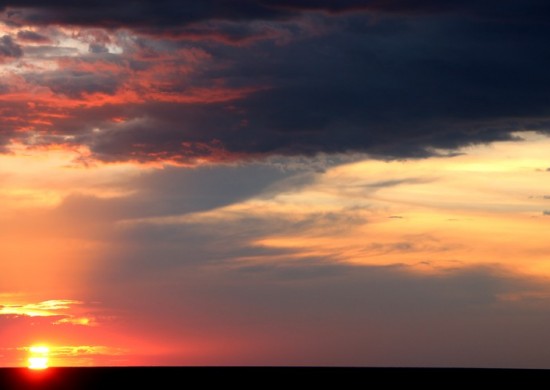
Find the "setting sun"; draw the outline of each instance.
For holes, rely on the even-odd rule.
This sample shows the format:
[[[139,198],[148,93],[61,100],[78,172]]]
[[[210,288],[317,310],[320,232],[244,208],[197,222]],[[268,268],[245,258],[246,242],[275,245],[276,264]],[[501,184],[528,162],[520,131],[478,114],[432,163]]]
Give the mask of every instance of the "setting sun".
[[[34,346],[29,349],[30,353],[30,356],[28,360],[28,368],[38,370],[44,369],[48,368],[48,360],[49,348],[45,346]]]

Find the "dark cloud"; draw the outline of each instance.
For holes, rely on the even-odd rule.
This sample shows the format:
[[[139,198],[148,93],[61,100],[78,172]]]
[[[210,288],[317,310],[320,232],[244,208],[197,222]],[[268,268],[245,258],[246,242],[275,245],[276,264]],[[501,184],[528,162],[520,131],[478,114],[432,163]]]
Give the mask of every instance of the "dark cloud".
[[[29,82],[48,87],[53,92],[57,94],[62,94],[68,97],[73,98],[82,97],[83,94],[101,93],[108,94],[114,94],[123,80],[119,75],[107,72],[100,74],[96,72],[72,71],[59,70],[46,73],[27,74],[25,79]]]
[[[319,152],[363,151],[380,156],[403,157],[425,156],[433,154],[432,148],[456,148],[463,145],[511,139],[510,132],[528,129],[543,130],[549,128],[539,123],[550,115],[546,97],[550,82],[546,68],[547,46],[540,36],[550,36],[547,26],[534,26],[526,30],[519,25],[487,22],[468,22],[460,19],[382,20],[374,24],[359,16],[340,17],[330,34],[293,40],[282,47],[268,41],[254,45],[254,49],[218,47],[209,50],[214,59],[233,66],[206,69],[196,75],[195,83],[223,79],[231,86],[262,85],[267,87],[228,104],[207,104],[181,105],[155,103],[140,107],[142,114],[148,120],[126,125],[120,131],[113,127],[93,143],[93,150],[104,158],[123,158],[130,153],[132,144],[146,145],[143,151],[133,150],[145,158],[159,152],[166,152],[168,156],[216,154],[212,147],[184,150],[180,144],[187,142],[210,145],[216,139],[221,148],[237,155],[288,154],[311,154]]]
[[[39,43],[51,43],[51,39],[46,36],[33,31],[27,30],[22,30],[17,33],[17,38],[20,40],[28,42]]]
[[[325,11],[330,13],[363,10],[368,12],[412,15],[454,13],[496,19],[510,19],[536,21],[544,21],[544,16],[549,10],[549,6],[544,2],[533,0],[521,2],[514,0],[477,2],[468,0],[460,2],[427,0],[413,1],[394,0],[390,1],[378,0],[342,0],[338,1],[322,0],[206,0],[199,2],[188,0],[183,1],[167,0],[126,0],[115,2],[104,0],[91,0],[80,2],[78,7],[68,0],[52,0],[45,2],[38,0],[5,0],[0,3],[0,9],[10,9],[5,18],[10,21],[38,24],[63,24],[116,27],[171,27],[213,19],[238,20],[238,21],[287,18],[305,11]]]
[[[52,24],[68,24],[85,26],[120,27],[159,27],[163,29],[211,19],[240,20],[277,19],[287,18],[303,10],[347,11],[366,7],[368,2],[357,0],[343,0],[338,2],[316,1],[301,1],[291,2],[284,0],[235,0],[231,1],[221,0],[206,0],[199,2],[191,0],[180,1],[170,0],[143,0],[137,1],[125,0],[116,2],[101,0],[93,0],[80,2],[78,7],[69,1],[60,0],[44,2],[36,0],[10,1],[0,1],[0,9],[9,9],[5,19],[13,23]]]
[[[21,47],[13,41],[12,36],[5,35],[0,38],[0,61],[6,58],[17,58],[22,56],[23,54]]]
[[[29,82],[49,87],[53,92],[75,98],[94,92],[115,95],[124,80],[134,80],[124,87],[143,100],[107,103],[98,108],[73,107],[71,115],[51,119],[52,125],[39,131],[73,134],[73,141],[88,145],[98,158],[105,160],[169,160],[189,163],[202,158],[218,161],[263,157],[274,154],[309,155],[318,153],[361,152],[384,158],[421,157],[437,154],[436,149],[452,150],[465,145],[513,139],[512,132],[527,130],[548,131],[550,118],[548,69],[550,27],[541,19],[549,7],[537,1],[476,2],[394,1],[238,1],[230,3],[212,0],[203,2],[137,1],[130,6],[125,2],[87,1],[75,8],[64,1],[45,2],[32,1],[4,2],[13,18],[32,24],[52,23],[135,28],[139,36],[130,45],[126,38],[121,55],[108,54],[104,34],[100,42],[97,30],[87,42],[92,57],[119,57],[123,72],[64,70],[25,76]],[[111,120],[115,111],[127,120],[119,122]],[[142,32],[160,28],[164,31],[149,35]]]
[[[89,52],[92,53],[96,54],[107,53],[109,52],[109,50],[104,44],[100,43],[90,43],[89,48]]]

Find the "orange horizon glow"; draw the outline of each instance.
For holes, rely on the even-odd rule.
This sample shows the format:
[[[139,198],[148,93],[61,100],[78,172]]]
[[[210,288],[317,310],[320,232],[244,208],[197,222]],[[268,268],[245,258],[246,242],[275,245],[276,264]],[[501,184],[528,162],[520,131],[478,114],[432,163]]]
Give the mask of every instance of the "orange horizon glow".
[[[10,155],[0,155],[0,175],[18,169],[19,175],[6,175],[0,197],[3,201],[3,226],[10,226],[3,234],[0,256],[7,260],[0,265],[0,283],[13,293],[0,295],[0,316],[29,324],[29,333],[22,335],[19,344],[9,346],[15,351],[9,363],[36,369],[57,366],[130,365],[149,361],[157,356],[180,353],[188,364],[204,353],[216,354],[216,347],[208,343],[189,339],[172,344],[161,335],[126,333],[124,321],[111,312],[101,313],[102,302],[90,302],[86,297],[96,288],[85,279],[92,273],[102,272],[108,265],[101,259],[116,247],[108,236],[150,227],[194,226],[210,229],[254,217],[268,227],[272,221],[281,221],[287,226],[304,226],[296,230],[270,229],[252,236],[246,245],[273,250],[258,254],[243,254],[222,266],[235,269],[256,265],[299,266],[317,258],[329,264],[355,267],[401,267],[411,273],[435,277],[478,267],[497,268],[519,277],[543,280],[550,278],[547,211],[550,185],[541,178],[547,173],[547,156],[534,150],[534,145],[550,148],[550,138],[526,132],[522,143],[503,142],[467,148],[461,156],[403,161],[379,161],[366,158],[328,168],[303,185],[265,193],[205,211],[157,217],[112,217],[107,210],[75,215],[71,208],[65,215],[64,205],[84,201],[101,203],[129,199],[139,193],[129,184],[121,187],[117,182],[155,174],[163,169],[130,162],[84,166],[75,161],[76,149],[26,150],[23,145],[14,146]],[[534,290],[499,293],[494,300],[500,304],[514,304],[530,299],[546,299],[550,292]],[[40,345],[24,349],[36,337],[58,343],[47,347]],[[2,334],[7,341],[22,332],[15,326]]]

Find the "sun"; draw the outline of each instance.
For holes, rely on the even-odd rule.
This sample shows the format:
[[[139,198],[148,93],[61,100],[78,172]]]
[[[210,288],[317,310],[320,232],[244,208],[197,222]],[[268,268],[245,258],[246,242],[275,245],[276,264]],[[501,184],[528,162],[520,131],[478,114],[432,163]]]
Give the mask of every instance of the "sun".
[[[50,349],[46,346],[33,346],[29,348],[30,355],[28,359],[28,369],[41,370],[48,368],[48,356]]]

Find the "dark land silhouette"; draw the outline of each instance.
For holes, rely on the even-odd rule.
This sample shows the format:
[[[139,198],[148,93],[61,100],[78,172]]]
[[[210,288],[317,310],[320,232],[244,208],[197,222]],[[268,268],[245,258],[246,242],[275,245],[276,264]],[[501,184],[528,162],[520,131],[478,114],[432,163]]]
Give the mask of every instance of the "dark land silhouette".
[[[550,378],[550,370],[467,369],[427,368],[339,368],[301,367],[123,367],[63,368],[57,367],[39,371],[30,370],[26,368],[0,368],[0,389],[50,389],[61,390],[150,388],[155,389],[182,389],[205,388],[222,389],[230,386],[238,389],[247,388],[262,389],[268,387],[276,389],[285,389],[300,385],[315,385],[321,383],[333,389],[346,388],[374,389],[394,385],[417,386],[439,388],[444,388],[449,384],[461,386],[471,386],[484,383],[501,383],[520,388],[525,388],[531,384],[544,383]]]

